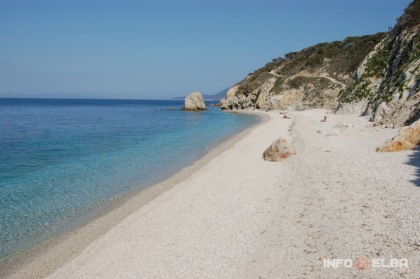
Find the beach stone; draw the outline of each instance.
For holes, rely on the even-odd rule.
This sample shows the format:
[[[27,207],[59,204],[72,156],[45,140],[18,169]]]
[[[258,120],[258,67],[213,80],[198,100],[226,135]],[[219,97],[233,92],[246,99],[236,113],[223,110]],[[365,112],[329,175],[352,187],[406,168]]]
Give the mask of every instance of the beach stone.
[[[291,156],[296,154],[294,150],[290,144],[284,139],[283,138],[279,138],[271,144],[271,146],[266,149],[263,154],[263,157],[265,161],[276,162],[281,161]]]
[[[197,91],[190,94],[185,98],[183,110],[190,111],[199,111],[207,109],[203,99],[203,98],[200,92],[198,91]]]
[[[338,128],[351,128],[354,126],[350,123],[346,123],[340,122],[338,124],[333,127]]]
[[[341,133],[337,130],[332,130],[334,131],[326,132],[325,135],[328,136],[337,136]]]
[[[392,139],[387,141],[382,145],[375,150],[378,152],[396,152],[404,150],[409,150],[420,144],[420,119],[409,126],[404,127],[400,129],[397,135]]]

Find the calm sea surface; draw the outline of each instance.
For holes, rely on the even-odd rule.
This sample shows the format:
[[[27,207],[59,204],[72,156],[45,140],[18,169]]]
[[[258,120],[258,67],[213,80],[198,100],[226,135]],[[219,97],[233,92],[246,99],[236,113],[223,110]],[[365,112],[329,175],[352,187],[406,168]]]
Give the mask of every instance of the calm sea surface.
[[[155,183],[195,161],[219,141],[227,138],[258,122],[257,116],[221,112],[218,107],[210,107],[206,112],[186,112],[169,108],[182,108],[183,101],[117,100],[5,99],[0,99],[0,259],[16,251],[27,248],[59,232],[66,230],[90,213],[99,210],[112,200],[130,192]]]

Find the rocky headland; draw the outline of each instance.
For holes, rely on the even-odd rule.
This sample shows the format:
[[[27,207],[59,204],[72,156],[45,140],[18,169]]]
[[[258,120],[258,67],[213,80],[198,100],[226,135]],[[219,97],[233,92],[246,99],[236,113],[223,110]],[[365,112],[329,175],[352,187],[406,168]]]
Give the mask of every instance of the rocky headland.
[[[349,37],[341,41],[322,43],[304,49],[298,52],[289,53],[282,57],[276,58],[231,87],[221,102],[221,109],[226,110],[273,110],[278,109],[295,111],[318,108],[328,109],[338,114],[355,113],[366,117],[376,125],[397,128],[409,125],[420,119],[420,0],[414,0],[405,10],[403,14],[397,21],[396,25],[387,32],[357,37]]]

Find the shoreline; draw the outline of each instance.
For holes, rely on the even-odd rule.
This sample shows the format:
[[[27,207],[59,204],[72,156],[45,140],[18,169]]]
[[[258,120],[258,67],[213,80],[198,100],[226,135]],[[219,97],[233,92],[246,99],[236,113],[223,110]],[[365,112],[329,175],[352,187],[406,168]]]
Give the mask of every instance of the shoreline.
[[[18,251],[8,256],[0,262],[0,278],[42,278],[46,277],[77,256],[88,246],[97,239],[105,234],[116,225],[151,201],[188,178],[212,160],[233,146],[240,138],[244,137],[257,127],[267,122],[270,117],[264,114],[256,112],[240,112],[254,114],[259,117],[259,122],[245,129],[238,134],[234,135],[215,143],[207,152],[200,156],[191,164],[184,167],[178,171],[170,174],[160,182],[145,187],[128,193],[111,202],[102,209],[95,212],[86,221],[82,221],[79,225],[31,247],[22,251]]]
[[[274,278],[378,278],[412,278],[420,272],[419,243],[420,235],[417,228],[420,221],[418,202],[420,198],[420,151],[416,150],[391,153],[377,153],[376,147],[396,134],[396,130],[373,127],[366,118],[353,115],[340,115],[328,114],[328,122],[320,122],[328,112],[320,109],[297,112],[286,112],[290,119],[285,119],[276,111],[258,113],[269,120],[252,126],[220,147],[220,152],[213,152],[198,164],[186,168],[192,171],[156,196],[141,207],[133,198],[124,206],[134,203],[132,211],[101,234],[93,229],[94,236],[85,248],[66,260],[56,259],[56,267],[47,279],[79,278]],[[409,267],[381,268],[370,266],[364,269],[342,267],[330,268],[323,266],[323,259],[349,259],[355,261],[361,257],[372,259],[383,259],[386,264],[391,259],[405,259]],[[280,162],[267,162],[262,159],[262,153],[278,137],[283,137],[294,147],[296,154]],[[29,277],[22,272],[20,278],[38,277],[34,275],[46,266],[42,259],[36,259]]]

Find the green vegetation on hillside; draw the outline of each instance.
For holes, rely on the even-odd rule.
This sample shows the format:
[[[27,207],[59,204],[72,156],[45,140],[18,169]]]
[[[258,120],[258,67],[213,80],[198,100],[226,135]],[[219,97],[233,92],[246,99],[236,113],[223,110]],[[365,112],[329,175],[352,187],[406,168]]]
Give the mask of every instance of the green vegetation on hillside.
[[[298,52],[287,53],[284,58],[277,58],[256,71],[251,75],[258,75],[263,72],[269,72],[275,69],[280,68],[275,72],[280,75],[294,75],[302,71],[307,71],[310,73],[317,71],[319,68],[327,65],[326,69],[330,75],[338,76],[340,74],[354,72],[361,62],[372,49],[378,43],[384,38],[385,33],[376,33],[378,34],[358,37],[349,37],[342,41],[336,41],[329,43],[321,43]]]
[[[377,33],[377,34],[358,37],[349,37],[342,41],[336,41],[329,43],[321,43],[298,52],[292,52],[285,55],[284,58],[280,57],[274,59],[263,67],[250,74],[247,79],[239,83],[242,92],[248,91],[252,91],[269,78],[276,77],[276,81],[271,91],[275,94],[281,92],[283,88],[284,82],[288,76],[292,76],[304,71],[310,73],[314,73],[318,71],[322,68],[331,76],[343,82],[342,75],[350,74],[355,71],[365,57],[384,37],[386,33]],[[289,81],[289,87],[294,88],[298,88],[311,80],[307,78],[296,78]],[[324,86],[319,82],[315,82],[325,89],[326,82],[324,80]],[[276,75],[269,73],[274,71]]]
[[[377,52],[374,56],[370,58],[366,65],[365,73],[366,77],[381,77],[385,75],[385,70],[388,63],[389,58],[390,54],[390,50],[388,44],[385,44],[387,45]]]
[[[419,28],[410,30],[405,29],[401,29],[401,25],[407,28],[414,28],[412,24],[420,24],[419,16],[415,18],[411,15],[403,14],[395,28],[387,35],[387,39],[383,40],[382,44],[378,46],[375,54],[370,57],[366,64],[365,70],[361,77],[357,76],[349,83],[348,87],[340,92],[339,99],[342,103],[349,103],[357,101],[366,100],[375,107],[384,102],[388,103],[393,100],[395,96],[401,99],[405,91],[409,89],[406,82],[406,73],[411,64],[420,58],[420,39]],[[405,10],[411,12],[416,11],[420,11],[420,1],[415,1]],[[419,67],[411,71],[411,75],[418,75]],[[410,36],[406,31],[412,32]]]
[[[417,93],[420,86],[420,0],[414,0],[405,10],[404,14],[399,18],[397,24],[389,32],[357,37],[348,37],[342,41],[336,41],[328,43],[322,43],[309,47],[297,52],[290,52],[281,57],[277,57],[263,67],[250,74],[239,83],[234,95],[222,105],[222,109],[273,109],[320,108],[337,109],[344,107],[344,103],[357,102],[363,100],[363,113],[369,113],[374,120],[378,111],[382,122],[402,123],[405,119],[394,120],[400,115],[407,118],[407,112],[401,113],[403,109],[410,110],[409,121],[420,118],[420,102],[416,103],[419,97]],[[387,102],[387,106],[381,105]]]
[[[404,29],[410,28],[412,27],[420,24],[420,1],[416,0],[413,0],[409,5],[404,11],[404,12],[402,16],[398,18],[398,21],[395,27],[392,31],[394,33],[398,33],[402,31]]]

